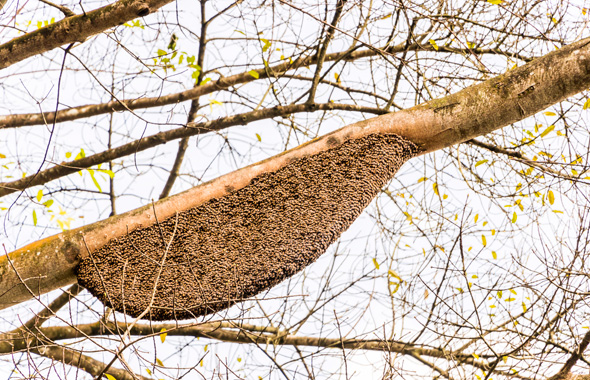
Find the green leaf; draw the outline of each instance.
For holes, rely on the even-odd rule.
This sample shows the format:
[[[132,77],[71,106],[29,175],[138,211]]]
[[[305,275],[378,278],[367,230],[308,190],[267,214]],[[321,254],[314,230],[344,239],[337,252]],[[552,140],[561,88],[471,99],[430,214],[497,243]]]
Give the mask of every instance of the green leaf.
[[[259,79],[259,73],[255,70],[251,70],[247,72],[249,73],[248,74],[254,78],[257,79]]]
[[[431,44],[434,49],[438,51],[439,48],[435,40],[431,39],[429,39],[429,43]]]
[[[34,209],[32,213],[34,227],[35,226],[37,225],[37,217],[36,212]]]
[[[174,33],[173,33],[170,39],[168,47],[168,50],[176,50],[176,45],[178,38]]]
[[[166,339],[167,335],[166,330],[166,328],[162,328],[160,331],[160,336],[159,334],[161,342],[164,343]]]
[[[100,192],[102,192],[102,190],[99,183],[98,182],[94,174],[94,170],[90,169],[87,169],[87,170],[89,173],[93,182],[99,191]]]
[[[265,52],[270,48],[272,44],[271,43],[269,40],[261,38],[260,40],[264,43],[263,48],[262,46],[262,51]]]
[[[80,149],[80,151],[76,156],[74,159],[75,160],[77,160],[85,157],[85,153],[84,149]]]
[[[157,52],[158,57],[161,57],[167,54],[167,52],[166,51],[162,49],[158,49]]]
[[[37,194],[36,198],[38,202],[40,202],[43,196],[43,191],[44,190],[40,189]]]
[[[115,173],[113,171],[106,169],[97,169],[98,171],[106,174],[112,179],[114,179]]]
[[[488,162],[488,160],[486,159],[485,159],[478,161],[475,165],[475,167],[477,167],[483,164]]]

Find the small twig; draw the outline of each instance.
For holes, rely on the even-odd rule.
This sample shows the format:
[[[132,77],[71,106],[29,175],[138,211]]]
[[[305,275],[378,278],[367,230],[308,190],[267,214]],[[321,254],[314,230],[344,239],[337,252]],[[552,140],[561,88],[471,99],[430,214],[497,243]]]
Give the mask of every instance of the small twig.
[[[46,4],[56,8],[60,10],[66,17],[70,17],[75,16],[75,13],[73,11],[66,7],[61,5],[56,4],[48,0],[38,0]]]

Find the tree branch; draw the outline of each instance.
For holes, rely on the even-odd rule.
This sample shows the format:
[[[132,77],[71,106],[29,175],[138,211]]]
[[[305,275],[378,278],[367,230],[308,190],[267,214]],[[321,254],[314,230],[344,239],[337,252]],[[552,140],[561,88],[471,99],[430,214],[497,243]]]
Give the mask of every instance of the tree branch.
[[[0,45],[0,69],[6,68],[25,59],[51,50],[66,44],[85,41],[89,37],[121,24],[139,17],[144,17],[174,0],[121,0],[117,2],[87,13],[83,15],[79,15],[68,17],[60,21],[13,39],[4,44]]]
[[[132,374],[127,370],[111,367],[105,370],[106,365],[102,362],[85,355],[78,351],[61,346],[39,346],[41,347],[32,348],[31,351],[36,354],[47,357],[65,364],[79,368],[91,375],[96,377],[102,374],[108,374],[113,376],[118,380],[135,380],[139,379],[144,380],[150,380],[152,379],[136,374]]]
[[[295,113],[334,110],[343,110],[381,114],[386,112],[376,108],[364,107],[345,104],[325,103],[323,104],[300,104],[285,106],[281,106],[234,115],[203,123],[191,123],[185,127],[155,134],[112,149],[73,161],[65,162],[34,174],[15,181],[0,183],[0,197],[54,180],[93,166],[102,163],[152,148],[176,139],[188,137],[219,130],[236,125],[244,125],[254,121],[262,120],[280,116],[284,116]]]
[[[250,72],[257,71],[259,80],[270,76],[277,77],[291,70],[316,64],[317,56],[310,56],[297,59],[291,63],[286,62],[267,68],[258,69],[229,76],[180,92],[156,97],[144,97],[136,99],[117,99],[101,104],[79,106],[53,112],[34,113],[0,116],[0,129],[13,128],[23,126],[42,125],[70,121],[117,111],[125,111],[157,107],[178,103],[198,98],[204,95],[227,89],[235,85],[247,83],[257,80]],[[324,61],[335,61],[339,60],[352,61],[367,57],[376,56],[378,51],[384,54],[394,54],[406,51],[431,50],[428,46],[422,46],[418,44],[413,44],[407,47],[405,43],[381,49],[337,52],[325,55]],[[509,53],[493,50],[481,51],[477,49],[455,49],[449,51],[463,54],[480,53],[499,54],[506,55]]]

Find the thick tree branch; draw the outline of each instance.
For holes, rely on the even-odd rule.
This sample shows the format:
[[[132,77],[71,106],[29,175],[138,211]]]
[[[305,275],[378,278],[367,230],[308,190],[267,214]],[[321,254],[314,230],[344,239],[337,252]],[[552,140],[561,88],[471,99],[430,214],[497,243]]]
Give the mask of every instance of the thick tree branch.
[[[582,340],[578,346],[578,349],[573,353],[560,370],[557,374],[549,378],[549,380],[563,380],[567,379],[573,367],[582,356],[587,347],[590,343],[590,331],[584,335]]]
[[[253,70],[225,77],[181,92],[155,97],[144,97],[137,99],[118,99],[100,104],[79,106],[53,112],[34,113],[0,116],[0,129],[24,126],[40,125],[70,121],[117,111],[124,111],[157,107],[178,103],[198,98],[204,95],[227,89],[235,85],[247,83],[257,80],[254,76],[249,73]],[[431,47],[412,44],[406,47],[404,43],[382,49],[369,49],[350,52],[349,50],[325,55],[324,61],[354,61],[362,58],[374,56],[379,52],[386,55],[396,54],[404,51],[433,50]],[[314,55],[297,59],[291,63],[287,61],[268,68],[256,69],[259,80],[272,76],[276,78],[289,71],[316,64],[318,58]],[[499,50],[461,49],[453,49],[448,52],[464,54],[495,54],[510,55]]]
[[[154,207],[143,207],[115,217],[38,241],[0,258],[0,310],[31,298],[30,289],[42,293],[73,283],[76,279],[72,271],[80,258],[108,243],[111,239],[121,237],[137,228],[154,225],[156,219],[154,213],[162,220],[216,198],[222,197],[246,186],[260,174],[275,172],[296,159],[312,156],[339,146],[348,141],[372,135],[396,134],[414,143],[425,153],[463,142],[523,119],[590,87],[590,39],[584,39],[485,82],[467,88],[457,93],[419,105],[410,109],[384,115],[349,125],[287,152],[228,174],[202,185],[157,202]],[[38,176],[3,184],[0,194],[6,194],[74,172],[78,170],[172,140],[212,130],[291,113],[318,110],[345,109],[361,111],[361,107],[327,104],[314,106],[294,105],[257,111],[160,133],[103,153],[65,164],[76,167],[60,166],[41,172]],[[21,278],[30,286],[23,286]]]
[[[344,110],[370,113],[375,114],[381,114],[385,112],[378,109],[345,104],[327,103],[323,104],[301,104],[286,106],[282,106],[235,115],[203,123],[190,123],[185,127],[155,134],[109,150],[73,161],[63,163],[37,173],[12,182],[0,183],[0,197],[54,180],[93,166],[99,164],[149,149],[176,139],[188,137],[219,130],[236,125],[243,125],[255,121],[267,119],[279,116],[284,116],[295,113],[334,110]]]
[[[72,16],[14,39],[0,46],[0,70],[28,58],[46,52],[63,45],[78,42],[82,42],[88,38],[101,32],[139,17],[144,17],[174,0],[121,0],[117,2],[82,15]]]
[[[102,362],[85,355],[78,351],[62,346],[41,346],[31,349],[31,352],[39,355],[44,356],[71,366],[79,368],[91,375],[96,377],[106,373],[113,376],[118,380],[135,380],[139,379],[144,380],[150,380],[152,379],[136,374],[132,374],[127,370],[111,367],[105,370],[106,365]]]

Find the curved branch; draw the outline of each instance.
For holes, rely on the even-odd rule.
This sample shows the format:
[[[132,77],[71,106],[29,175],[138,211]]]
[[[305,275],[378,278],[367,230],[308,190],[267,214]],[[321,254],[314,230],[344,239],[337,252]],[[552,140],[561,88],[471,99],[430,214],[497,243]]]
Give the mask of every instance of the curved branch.
[[[243,125],[255,121],[281,116],[285,116],[294,113],[334,110],[343,110],[381,114],[386,112],[379,109],[345,104],[329,103],[322,104],[301,104],[282,106],[239,114],[203,123],[190,123],[185,127],[155,134],[112,149],[76,160],[59,164],[50,168],[12,182],[0,183],[0,197],[54,180],[93,166],[155,147],[173,140],[215,131],[237,125]]]
[[[291,70],[316,64],[318,60],[316,56],[300,58],[292,62],[284,62],[271,67],[253,70],[221,78],[193,88],[180,92],[162,96],[133,99],[116,99],[106,103],[73,107],[55,112],[19,114],[0,116],[0,129],[65,122],[108,113],[116,111],[125,111],[157,107],[178,103],[198,98],[204,95],[227,89],[235,85],[247,83],[257,80],[250,72],[254,71],[258,73],[257,79],[264,79],[270,76],[277,77]],[[406,47],[404,42],[400,44],[382,49],[369,49],[350,52],[349,50],[325,55],[324,61],[352,61],[381,54],[390,55],[402,52],[406,50],[411,51],[435,51],[430,45],[424,46],[417,44],[413,44]],[[498,54],[510,56],[515,56],[497,49],[461,49],[446,47],[440,47],[440,51],[464,54]]]
[[[113,376],[118,380],[150,380],[152,379],[136,374],[132,374],[127,370],[111,367],[105,370],[106,365],[102,362],[85,355],[78,351],[61,346],[41,346],[31,349],[31,352],[39,355],[44,356],[71,366],[79,368],[91,375],[95,376],[99,376],[103,374],[108,374]]]
[[[8,67],[27,58],[46,52],[66,44],[85,41],[89,37],[121,24],[139,17],[144,17],[174,0],[121,0],[85,14],[68,17],[60,21],[13,39],[4,44],[0,45],[0,70]]]
[[[47,238],[0,257],[0,310],[32,298],[31,292],[44,293],[75,282],[74,268],[81,258],[140,227],[153,226],[157,219],[163,220],[214,199],[226,196],[248,186],[253,179],[263,174],[276,172],[297,159],[314,156],[340,146],[349,141],[373,135],[395,134],[415,144],[423,154],[469,140],[525,118],[590,87],[590,37],[562,48],[506,73],[443,98],[434,100],[409,109],[384,115],[352,124],[284,153],[225,175],[214,180],[158,202],[153,207],[147,206],[83,227]],[[16,181],[2,185],[22,188],[71,173],[86,167],[175,139],[207,131],[290,113],[327,109],[346,109],[371,112],[376,110],[347,105],[324,104],[319,105],[294,105],[257,111],[160,133],[111,150],[70,163],[76,167],[57,166],[39,173],[43,180],[30,176],[23,182]],[[18,190],[13,188],[0,189],[5,195]]]

